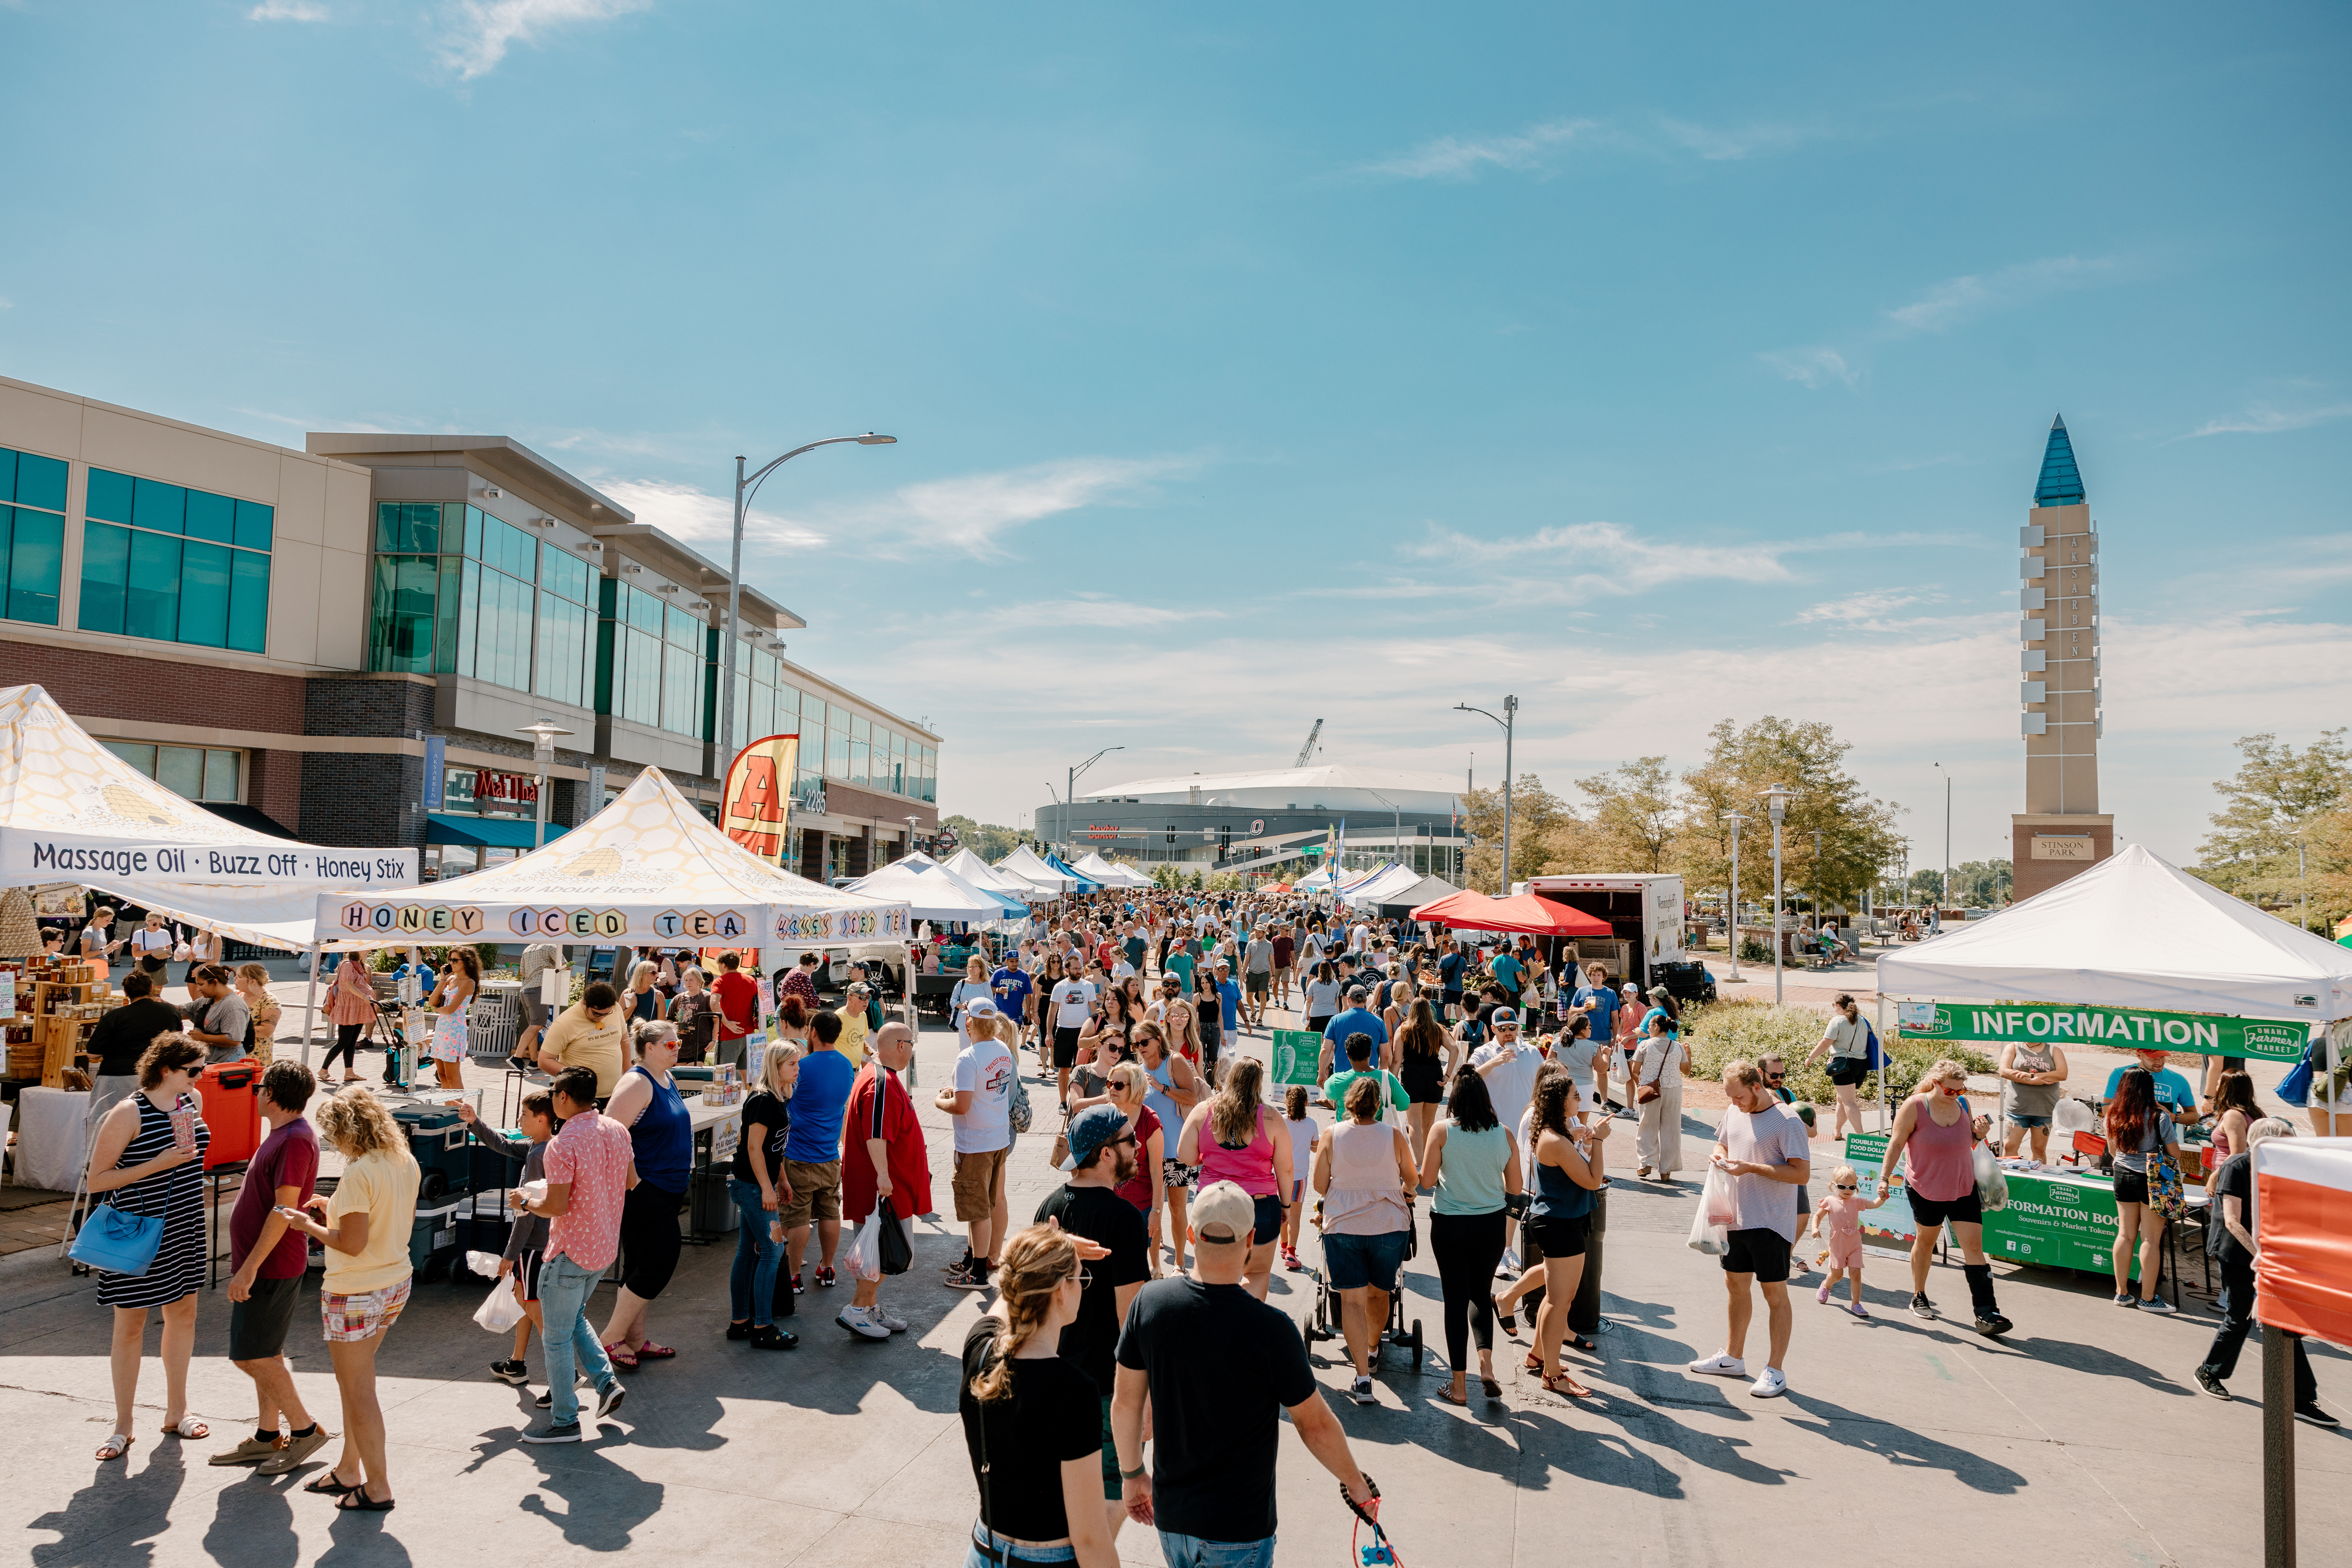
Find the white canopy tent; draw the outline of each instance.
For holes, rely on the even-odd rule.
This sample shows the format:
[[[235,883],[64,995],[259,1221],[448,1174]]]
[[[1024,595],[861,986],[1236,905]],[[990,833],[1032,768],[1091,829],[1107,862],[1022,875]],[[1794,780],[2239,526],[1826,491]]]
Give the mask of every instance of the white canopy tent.
[[[925,921],[962,922],[986,927],[997,927],[1025,921],[1026,906],[1010,896],[977,888],[935,862],[918,867],[900,860],[846,885],[845,890],[906,903],[913,919]]]
[[[1342,900],[1353,907],[1368,910],[1391,900],[1385,896],[1390,889],[1410,889],[1421,880],[1418,873],[1396,862],[1388,862],[1356,880],[1343,885],[1339,891]]]
[[[974,887],[1006,894],[1027,903],[1042,901],[1054,896],[1051,891],[989,864],[967,847],[960,848],[941,865]]]
[[[256,944],[299,951],[314,941],[316,903],[322,892],[412,887],[417,879],[417,850],[325,848],[257,832],[206,810],[145,775],[88,734],[37,684],[0,689],[0,887],[78,882],[196,927]]]
[[[1097,852],[1089,852],[1087,856],[1072,863],[1073,869],[1106,886],[1130,889],[1154,886],[1150,879],[1129,868],[1108,861]]]
[[[1050,867],[1026,845],[1023,845],[996,863],[994,868],[1047,890],[1049,898],[1065,896],[1077,885],[1076,880]]]
[[[1414,873],[1407,867],[1393,868],[1401,873],[1348,891],[1344,896],[1350,904],[1385,913],[1402,914],[1463,890],[1439,877]]]

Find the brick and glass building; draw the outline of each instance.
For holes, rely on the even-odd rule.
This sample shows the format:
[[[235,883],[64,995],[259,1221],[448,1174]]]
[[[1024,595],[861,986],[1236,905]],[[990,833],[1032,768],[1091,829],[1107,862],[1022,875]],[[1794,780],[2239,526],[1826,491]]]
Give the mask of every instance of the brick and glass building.
[[[658,766],[716,818],[718,717],[727,573],[520,443],[499,437],[313,433],[299,452],[0,377],[0,684],[40,683],[92,734],[173,789],[242,819],[323,845],[422,847],[428,875],[457,874],[529,848],[538,802],[528,724],[548,719],[565,731],[551,771],[550,823],[582,822],[646,765]],[[736,741],[793,731],[803,737],[792,824],[803,875],[861,875],[935,830],[938,735],[785,658],[785,635],[806,623],[760,586],[744,583],[735,691]]]

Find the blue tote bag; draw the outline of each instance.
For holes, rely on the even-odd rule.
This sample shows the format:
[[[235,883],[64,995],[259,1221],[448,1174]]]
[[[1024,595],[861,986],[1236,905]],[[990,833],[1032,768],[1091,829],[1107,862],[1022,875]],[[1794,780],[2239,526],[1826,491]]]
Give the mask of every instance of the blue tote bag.
[[[96,1206],[73,1238],[68,1254],[74,1261],[105,1272],[132,1277],[142,1277],[151,1267],[159,1249],[163,1226],[163,1217],[129,1215],[107,1204]]]

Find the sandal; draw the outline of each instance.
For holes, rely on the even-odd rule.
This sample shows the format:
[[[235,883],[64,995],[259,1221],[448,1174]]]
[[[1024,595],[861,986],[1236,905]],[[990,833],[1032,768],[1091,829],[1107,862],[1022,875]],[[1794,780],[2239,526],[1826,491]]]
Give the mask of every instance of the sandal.
[[[1497,1299],[1490,1295],[1490,1307],[1494,1312],[1497,1321],[1507,1336],[1515,1339],[1518,1337],[1517,1322],[1514,1311],[1502,1307]]]
[[[658,1360],[674,1358],[677,1352],[674,1348],[661,1345],[647,1341],[635,1347],[635,1353],[638,1358]]]
[[[1597,1356],[1598,1349],[1594,1342],[1571,1332],[1566,1337],[1565,1344],[1581,1353]]]
[[[361,1489],[364,1483],[350,1484],[341,1483],[331,1468],[299,1488],[305,1492],[340,1498],[348,1493]]]
[[[1572,1376],[1564,1371],[1541,1377],[1542,1385],[1547,1392],[1559,1393],[1570,1397],[1579,1398],[1591,1396],[1592,1390],[1576,1382]]]
[[[1543,1372],[1540,1352],[1531,1349],[1528,1353],[1523,1363],[1524,1370],[1539,1374]]]
[[[625,1345],[618,1343],[609,1343],[602,1347],[613,1365],[635,1371],[638,1364],[636,1357]]]
[[[1499,1401],[1503,1398],[1503,1390],[1500,1382],[1493,1377],[1482,1375],[1480,1380],[1485,1396],[1489,1400]]]
[[[1456,1395],[1449,1385],[1441,1387],[1438,1391],[1439,1397],[1448,1404],[1460,1407],[1466,1407],[1469,1402],[1466,1394]]]
[[[107,1462],[123,1458],[136,1440],[131,1434],[119,1432],[113,1434],[100,1446],[95,1456],[97,1461]]]
[[[395,1507],[395,1500],[389,1497],[378,1502],[367,1497],[362,1488],[353,1488],[339,1498],[336,1507],[338,1511],[387,1512]]]
[[[192,1415],[184,1414],[176,1423],[167,1424],[162,1429],[163,1436],[197,1441],[209,1436],[209,1426]]]

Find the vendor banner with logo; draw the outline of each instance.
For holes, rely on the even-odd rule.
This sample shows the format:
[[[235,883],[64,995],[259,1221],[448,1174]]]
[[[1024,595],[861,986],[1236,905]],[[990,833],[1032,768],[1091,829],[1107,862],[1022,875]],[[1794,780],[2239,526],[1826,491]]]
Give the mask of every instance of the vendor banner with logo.
[[[2289,1061],[2300,1060],[2309,1037],[2309,1026],[2295,1023],[2120,1007],[2026,1002],[1986,1004],[1925,1002],[1897,1003],[1897,1025],[1905,1037],[1976,1043],[2077,1044],[2123,1051],[2148,1049]]]
[[[720,830],[751,854],[772,865],[782,866],[788,858],[795,858],[788,830],[799,743],[798,734],[768,736],[744,746],[730,765],[721,795]]]

